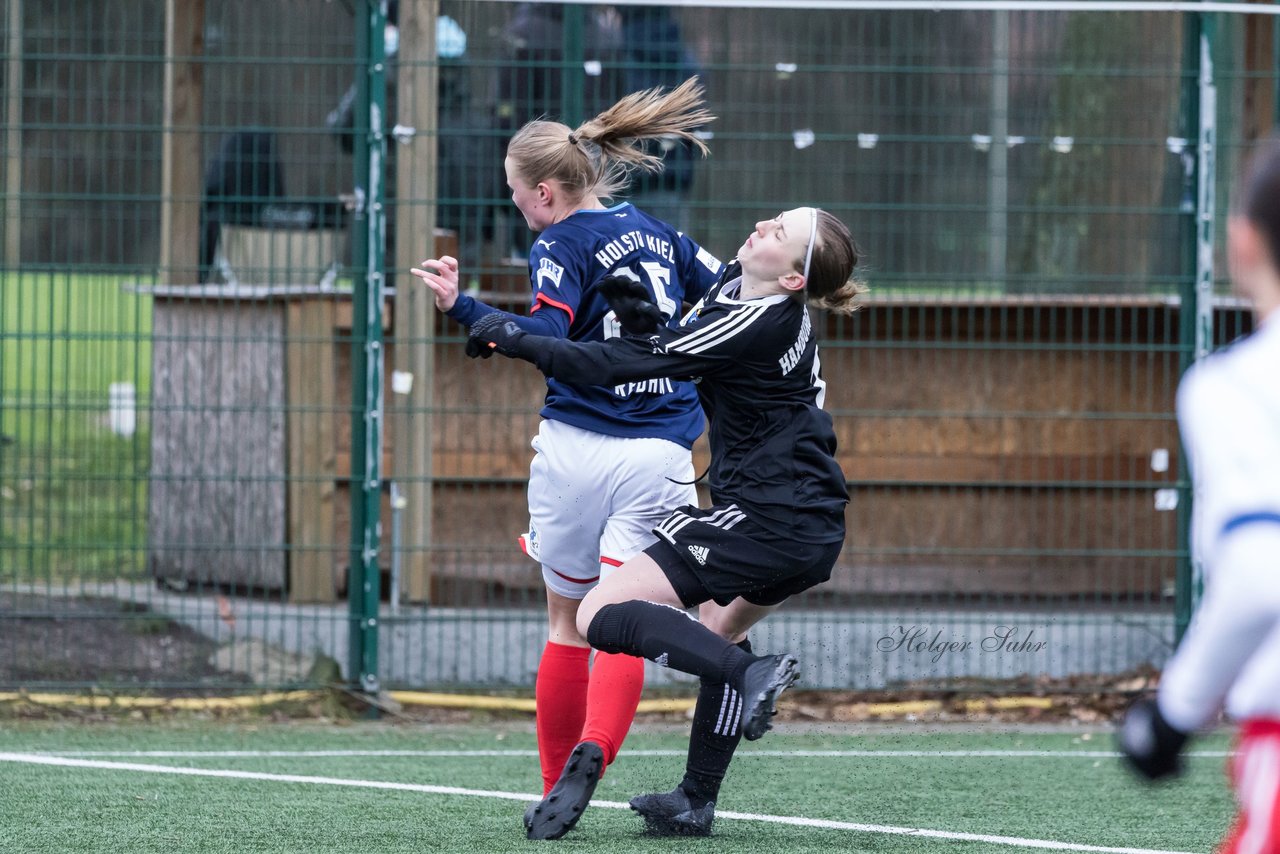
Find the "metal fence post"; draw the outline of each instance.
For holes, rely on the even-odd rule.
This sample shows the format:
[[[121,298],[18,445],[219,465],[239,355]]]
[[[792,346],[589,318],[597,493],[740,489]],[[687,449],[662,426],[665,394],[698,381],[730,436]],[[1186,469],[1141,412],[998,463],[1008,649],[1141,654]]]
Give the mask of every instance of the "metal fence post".
[[[364,273],[355,279],[353,297],[352,353],[351,542],[348,587],[350,623],[349,668],[358,690],[372,694],[379,692],[378,657],[379,560],[383,396],[384,330],[383,326],[385,230],[384,178],[386,85],[385,29],[387,21],[387,0],[366,0],[357,33],[357,55],[360,63],[355,136],[355,175],[357,202],[353,225],[353,266]]]
[[[1009,118],[1010,14],[1006,9],[993,12],[990,150],[988,164],[988,232],[989,236],[988,257],[988,273],[992,287],[1002,287],[1007,277],[1008,252],[1009,152]]]
[[[7,7],[6,80],[5,107],[5,162],[4,249],[3,262],[8,268],[15,269],[20,265],[21,257],[22,120],[23,110],[22,86],[23,16],[23,0],[9,0]]]
[[[585,34],[584,7],[575,4],[565,7],[563,25],[563,54],[561,99],[562,121],[570,127],[575,127],[585,121],[586,106],[584,98],[585,76]]]
[[[1188,32],[1185,44],[1194,76],[1189,75],[1186,117],[1188,146],[1194,139],[1195,175],[1195,206],[1187,229],[1188,251],[1192,255],[1194,274],[1183,281],[1180,316],[1180,335],[1183,352],[1180,367],[1183,371],[1213,349],[1213,297],[1216,171],[1217,104],[1212,45],[1215,30],[1212,15],[1196,14],[1187,16]],[[1202,585],[1201,568],[1191,552],[1190,532],[1193,495],[1185,451],[1179,456],[1178,550],[1181,555],[1178,565],[1175,598],[1176,640],[1180,641],[1189,624]]]

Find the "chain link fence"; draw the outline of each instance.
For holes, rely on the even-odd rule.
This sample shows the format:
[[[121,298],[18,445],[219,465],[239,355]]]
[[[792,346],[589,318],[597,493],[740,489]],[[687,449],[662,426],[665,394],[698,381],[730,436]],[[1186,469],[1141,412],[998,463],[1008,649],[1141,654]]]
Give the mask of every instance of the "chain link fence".
[[[851,494],[848,539],[832,582],[791,601],[752,635],[756,649],[800,649],[809,687],[1017,685],[1076,676],[1090,686],[1164,661],[1190,613],[1194,583],[1186,541],[1189,492],[1172,411],[1177,378],[1196,353],[1249,331],[1249,312],[1229,297],[1213,252],[1242,157],[1274,124],[1277,77],[1275,16],[1126,11],[946,10],[494,2],[317,0],[5,0],[0,35],[5,170],[0,292],[0,687],[229,689],[306,683],[332,659],[355,687],[530,687],[546,629],[539,568],[516,547],[543,385],[536,371],[464,359],[461,329],[437,313],[406,271],[425,257],[457,255],[466,290],[503,309],[527,311],[530,233],[508,198],[502,168],[506,139],[527,120],[546,115],[577,124],[628,92],[700,75],[717,121],[703,131],[711,157],[666,150],[667,172],[633,184],[631,199],[726,258],[756,220],[807,203],[841,215],[865,251],[870,297],[860,313],[822,326],[823,369]]]

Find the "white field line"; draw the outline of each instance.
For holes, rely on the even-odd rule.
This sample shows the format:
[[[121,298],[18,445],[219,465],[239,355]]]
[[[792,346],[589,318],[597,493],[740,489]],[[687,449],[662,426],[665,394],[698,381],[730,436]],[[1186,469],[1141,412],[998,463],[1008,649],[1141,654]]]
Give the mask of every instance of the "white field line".
[[[335,786],[511,800],[528,803],[539,799],[534,794],[379,781],[214,769],[201,769],[83,759],[34,754],[0,752],[0,762],[145,773]],[[804,818],[733,812],[717,812],[719,819],[755,821],[814,828],[976,842],[1060,851],[1097,852],[1101,854],[1189,854],[1189,852],[1099,846],[1044,840]],[[590,805],[601,808],[628,809],[629,805],[621,802],[593,800]]]
[[[182,750],[122,751],[68,750],[38,751],[40,755],[83,757],[148,758],[301,758],[388,757],[428,758],[437,757],[537,757],[537,750],[487,750],[483,749],[431,750],[238,750],[186,751]],[[736,756],[843,758],[1065,758],[1110,759],[1119,758],[1120,754],[1114,751],[1028,750],[758,750],[744,749]],[[622,750],[619,757],[684,757],[687,750]],[[1224,758],[1234,755],[1231,751],[1204,751],[1184,751],[1183,756],[1202,758]]]

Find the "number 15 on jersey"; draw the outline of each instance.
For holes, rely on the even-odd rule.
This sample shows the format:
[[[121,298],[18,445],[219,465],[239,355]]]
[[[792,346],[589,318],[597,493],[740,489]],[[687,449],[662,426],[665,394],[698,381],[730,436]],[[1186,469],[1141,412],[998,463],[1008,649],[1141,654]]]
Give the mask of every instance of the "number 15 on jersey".
[[[669,321],[678,311],[679,305],[668,293],[671,277],[671,270],[659,262],[643,261],[640,265],[654,294],[655,300],[664,318]],[[603,338],[608,339],[622,336],[621,327],[614,312],[610,310],[603,319]],[[610,274],[639,279],[631,269],[622,266]]]

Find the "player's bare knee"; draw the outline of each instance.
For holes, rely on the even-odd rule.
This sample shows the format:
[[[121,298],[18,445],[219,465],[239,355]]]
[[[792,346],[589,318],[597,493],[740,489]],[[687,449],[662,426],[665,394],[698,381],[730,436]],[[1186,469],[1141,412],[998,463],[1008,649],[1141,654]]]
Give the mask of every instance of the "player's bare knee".
[[[746,631],[738,631],[724,619],[722,615],[716,613],[705,617],[700,613],[699,620],[704,626],[731,643],[739,643],[746,635]]]
[[[709,601],[700,606],[698,616],[699,620],[704,626],[729,642],[737,644],[744,640],[747,636],[749,627],[744,627],[738,624],[728,609],[713,602]]]
[[[549,633],[549,640],[554,643],[567,646],[588,646],[584,633],[580,631],[575,621],[571,620],[567,622],[551,623]]]
[[[589,627],[596,614],[607,602],[599,595],[597,589],[588,594],[582,601],[577,611],[576,618],[576,629],[583,638],[587,637]]]
[[[549,630],[549,638],[553,643],[575,646],[586,646],[585,634],[578,629],[576,616],[582,601],[558,594],[548,588],[547,595]]]

